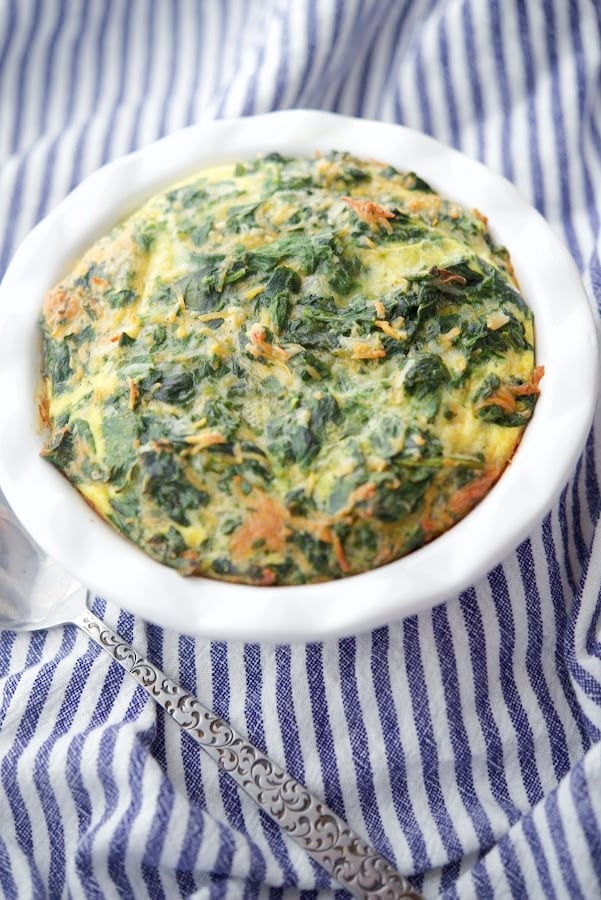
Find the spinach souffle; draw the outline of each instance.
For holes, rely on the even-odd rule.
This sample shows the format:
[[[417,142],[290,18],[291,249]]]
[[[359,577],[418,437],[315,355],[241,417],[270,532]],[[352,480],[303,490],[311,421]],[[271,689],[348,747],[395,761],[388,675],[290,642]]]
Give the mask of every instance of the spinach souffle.
[[[533,413],[543,369],[535,366],[532,314],[518,290],[507,251],[493,242],[484,215],[444,199],[415,174],[340,151],[292,159],[273,152],[253,160],[208,168],[156,195],[92,246],[67,277],[46,295],[41,316],[43,393],[40,413],[49,433],[42,454],[66,476],[100,516],[154,559],[183,573],[259,585],[310,583],[359,573],[399,558],[448,530],[486,495],[508,464]]]

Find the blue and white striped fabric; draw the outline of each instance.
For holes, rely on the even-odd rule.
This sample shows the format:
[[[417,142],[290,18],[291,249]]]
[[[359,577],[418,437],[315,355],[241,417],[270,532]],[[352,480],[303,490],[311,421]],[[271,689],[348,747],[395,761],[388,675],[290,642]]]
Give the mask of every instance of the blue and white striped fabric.
[[[210,642],[160,630],[98,600],[95,609],[137,648],[230,721],[329,803],[430,897],[593,898],[601,893],[601,436],[599,416],[572,480],[538,529],[484,580],[435,609],[362,635],[322,644],[281,645]],[[192,122],[290,107],[318,108],[402,123],[432,134],[508,177],[546,217],[580,266],[590,297],[601,305],[601,11],[597,0],[89,0],[0,0],[0,271],[30,228],[96,166]],[[0,634],[0,891],[6,898],[323,898],[344,895],[244,797],[115,664],[72,627],[30,635]]]

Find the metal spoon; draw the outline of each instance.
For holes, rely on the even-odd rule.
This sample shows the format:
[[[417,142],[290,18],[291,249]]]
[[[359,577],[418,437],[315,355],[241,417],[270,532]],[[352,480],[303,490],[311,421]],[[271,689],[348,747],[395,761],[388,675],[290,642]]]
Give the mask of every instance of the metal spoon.
[[[0,490],[0,628],[11,630],[38,630],[69,623],[77,625],[128,672],[170,715],[238,784],[266,813],[322,867],[356,897],[395,900],[420,900],[420,896],[400,874],[327,806],[193,696],[189,694],[138,653],[87,608],[87,590],[65,572],[38,547],[21,526]]]

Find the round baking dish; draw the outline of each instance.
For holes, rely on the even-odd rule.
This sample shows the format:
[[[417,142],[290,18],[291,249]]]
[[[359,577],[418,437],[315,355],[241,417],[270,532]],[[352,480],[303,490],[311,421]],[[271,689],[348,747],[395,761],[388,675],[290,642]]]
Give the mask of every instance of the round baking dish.
[[[478,163],[424,135],[400,126],[312,111],[294,110],[194,126],[176,133],[100,169],[84,181],[34,229],[19,248],[0,287],[0,397],[0,484],[16,513],[43,549],[94,591],[150,621],[183,632],[221,639],[294,641],[314,640],[360,632],[423,610],[450,598],[482,576],[519,544],[552,505],[571,474],[590,429],[598,388],[599,350],[594,316],[574,262],[543,218],[521,196],[513,186]],[[38,454],[43,442],[35,401],[39,383],[38,319],[44,293],[62,277],[88,246],[153,193],[202,167],[221,162],[248,159],[271,150],[298,156],[331,149],[346,150],[363,157],[375,157],[402,170],[414,170],[443,196],[486,214],[494,241],[508,248],[523,295],[534,313],[537,363],[546,367],[537,408],[510,466],[482,502],[457,525],[424,547],[399,560],[366,573],[320,584],[288,587],[257,587],[186,577],[151,560],[97,517],[70,484]]]

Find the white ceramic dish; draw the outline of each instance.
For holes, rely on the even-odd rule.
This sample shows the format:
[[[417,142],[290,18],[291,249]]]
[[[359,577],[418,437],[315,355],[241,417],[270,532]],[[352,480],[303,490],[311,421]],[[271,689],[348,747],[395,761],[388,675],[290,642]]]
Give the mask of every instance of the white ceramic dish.
[[[403,127],[311,111],[286,111],[244,119],[220,121],[186,129],[106,166],[87,178],[28,236],[15,255],[0,288],[0,434],[0,484],[14,510],[41,546],[90,588],[148,620],[179,631],[223,639],[308,640],[360,632],[423,610],[452,597],[483,575],[517,546],[549,509],[573,471],[590,426],[598,388],[598,348],[594,316],[572,259],[543,219],[510,184],[477,163],[423,135]],[[270,588],[226,584],[201,578],[187,579],[151,560],[104,524],[56,470],[38,456],[42,442],[35,403],[39,366],[37,323],[43,297],[93,241],[157,190],[207,164],[252,157],[261,152],[308,154],[333,148],[347,150],[417,172],[442,194],[466,207],[476,207],[487,216],[494,239],[509,249],[524,296],[535,313],[537,363],[546,367],[536,411],[510,467],[484,500],[452,530],[407,557],[367,573],[320,585]]]

